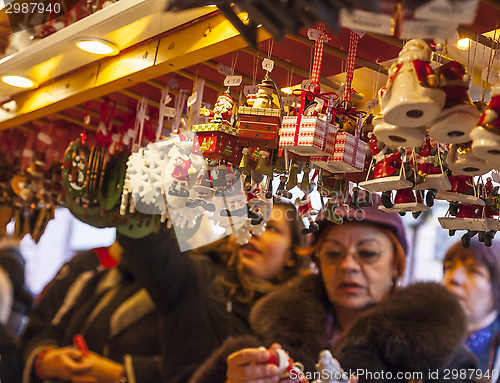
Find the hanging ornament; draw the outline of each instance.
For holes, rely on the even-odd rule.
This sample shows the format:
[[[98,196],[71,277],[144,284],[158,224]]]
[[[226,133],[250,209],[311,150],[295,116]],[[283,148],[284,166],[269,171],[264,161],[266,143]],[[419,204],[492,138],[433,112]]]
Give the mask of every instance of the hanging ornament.
[[[438,80],[430,65],[432,50],[428,43],[420,39],[412,39],[405,44],[396,63],[392,65],[389,71],[389,77],[386,87],[380,90],[380,103],[384,121],[389,124],[406,128],[418,128],[428,125],[438,116],[445,102],[445,94],[438,86]]]
[[[480,112],[473,103],[469,95],[469,90],[471,79],[467,73],[464,65],[456,61],[450,61],[438,67],[435,72],[439,79],[439,86],[444,91],[446,98],[445,104],[439,116],[432,123],[429,127],[429,135],[438,142],[445,143],[462,143],[470,141],[469,134],[476,124],[480,116]]]
[[[472,146],[473,153],[478,156],[478,157],[487,161],[488,165],[497,170],[500,169],[500,80],[497,80],[493,85],[491,89],[491,99],[476,126],[472,131],[470,136],[473,141]]]

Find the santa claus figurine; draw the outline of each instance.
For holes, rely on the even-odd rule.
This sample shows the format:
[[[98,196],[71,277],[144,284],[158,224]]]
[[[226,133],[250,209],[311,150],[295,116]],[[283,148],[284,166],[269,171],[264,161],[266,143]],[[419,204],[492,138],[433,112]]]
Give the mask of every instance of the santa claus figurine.
[[[491,89],[491,100],[483,113],[477,125],[470,134],[471,139],[473,140],[472,147],[473,152],[479,157],[487,161],[490,166],[496,170],[500,170],[500,80],[497,80],[493,85]]]
[[[169,189],[168,194],[172,196],[185,197],[189,197],[188,183],[191,176],[194,175],[195,170],[189,157],[184,158],[183,156],[179,156],[173,160],[174,171],[171,174],[173,181]]]
[[[262,82],[262,83],[257,85],[259,91],[249,100],[247,96],[247,104],[252,107],[259,108],[278,108],[277,104],[274,104],[272,95],[274,88],[272,81],[266,78]]]
[[[457,61],[451,61],[437,68],[435,72],[439,79],[439,85],[446,95],[446,101],[442,111],[438,117],[429,128],[429,133],[432,138],[442,143],[462,143],[470,140],[469,134],[476,124],[480,116],[480,112],[473,103],[469,95],[470,77],[466,72],[465,66]]]
[[[302,219],[306,218],[309,222],[309,228],[302,228],[302,234],[307,234],[312,233],[319,230],[319,226],[312,218],[312,216],[318,214],[312,207],[310,200],[309,194],[305,194],[301,199],[296,198],[295,204],[297,205],[299,214]]]
[[[412,39],[405,44],[399,55],[398,61],[391,66],[387,86],[380,90],[380,102],[384,121],[395,126],[420,128],[429,124],[438,116],[445,102],[445,94],[438,86],[438,79],[430,65],[432,50],[428,43],[420,39]]]
[[[200,112],[207,117],[213,117],[213,119],[209,122],[214,123],[221,123],[231,124],[231,119],[232,111],[234,104],[232,97],[227,93],[219,95],[214,106],[213,110],[204,109]]]
[[[369,151],[373,158],[376,163],[374,170],[374,179],[383,178],[395,175],[399,173],[402,163],[401,153],[398,151],[393,152],[386,146],[380,143],[379,142],[377,137],[373,133],[369,133]]]

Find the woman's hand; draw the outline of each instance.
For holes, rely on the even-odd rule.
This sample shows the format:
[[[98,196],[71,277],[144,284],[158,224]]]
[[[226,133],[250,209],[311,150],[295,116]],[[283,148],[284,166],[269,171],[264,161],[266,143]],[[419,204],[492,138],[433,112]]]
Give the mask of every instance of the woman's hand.
[[[93,383],[97,381],[89,375],[92,368],[92,365],[88,359],[84,357],[82,351],[76,349],[72,347],[64,347],[48,350],[40,366],[41,371],[46,378],[82,383]],[[72,379],[78,375],[78,380],[74,380]]]
[[[97,383],[115,383],[119,381],[123,374],[124,369],[122,364],[113,361],[98,354],[94,352],[89,352],[89,354],[84,358],[88,359],[91,364],[92,368],[89,374],[95,377]]]
[[[262,347],[260,348],[246,348],[231,354],[227,359],[228,368],[227,371],[227,378],[230,383],[275,383],[279,381],[279,369],[276,365],[267,363],[270,356],[269,351]],[[275,344],[270,349],[277,349],[281,348],[279,345]]]

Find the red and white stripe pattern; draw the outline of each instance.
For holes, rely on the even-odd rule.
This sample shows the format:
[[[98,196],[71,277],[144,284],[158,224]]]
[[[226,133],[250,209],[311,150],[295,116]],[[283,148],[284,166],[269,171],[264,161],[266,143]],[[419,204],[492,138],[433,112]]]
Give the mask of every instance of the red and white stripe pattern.
[[[315,44],[314,56],[313,61],[312,74],[311,76],[313,84],[319,84],[319,80],[322,64],[323,55],[324,51],[324,41],[328,41],[329,37],[323,24],[319,24],[317,27],[318,30],[322,32]]]
[[[351,98],[351,87],[353,76],[354,67],[359,41],[360,36],[351,30],[350,35],[349,50],[348,52],[346,74],[345,94],[344,99],[349,102]]]

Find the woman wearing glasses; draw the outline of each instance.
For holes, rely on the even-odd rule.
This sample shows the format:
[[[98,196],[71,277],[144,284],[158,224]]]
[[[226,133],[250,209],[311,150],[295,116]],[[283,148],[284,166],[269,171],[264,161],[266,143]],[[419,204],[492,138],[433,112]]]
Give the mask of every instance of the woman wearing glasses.
[[[295,361],[301,362],[308,373],[312,373],[320,351],[326,348],[331,349],[344,368],[366,368],[379,373],[385,370],[421,371],[432,368],[437,369],[451,364],[452,369],[474,368],[474,358],[459,345],[465,333],[465,318],[458,302],[443,287],[433,283],[419,284],[395,293],[404,273],[407,244],[403,225],[399,215],[384,213],[378,209],[379,202],[366,209],[362,214],[343,211],[344,224],[336,225],[326,220],[320,222],[320,229],[315,246],[315,253],[320,273],[299,279],[295,284],[270,294],[255,305],[251,313],[251,326],[258,339],[233,339],[216,352],[197,372],[191,383],[228,381],[232,383],[253,382],[264,383],[279,382],[280,374],[276,365],[269,363],[269,352],[261,348],[247,348],[263,345],[274,348],[283,347]],[[358,376],[360,382],[381,380]],[[449,373],[443,378],[457,378]],[[227,354],[227,371],[223,368]],[[447,359],[453,355],[452,362]]]
[[[491,247],[487,247],[477,239],[473,238],[469,248],[463,248],[460,242],[453,245],[446,254],[443,261],[443,283],[457,298],[461,304],[467,318],[468,336],[465,343],[479,359],[479,368],[484,372],[484,378],[494,381],[498,380],[498,370],[500,366],[500,320],[498,316],[498,312],[500,305],[500,246],[494,241]]]

